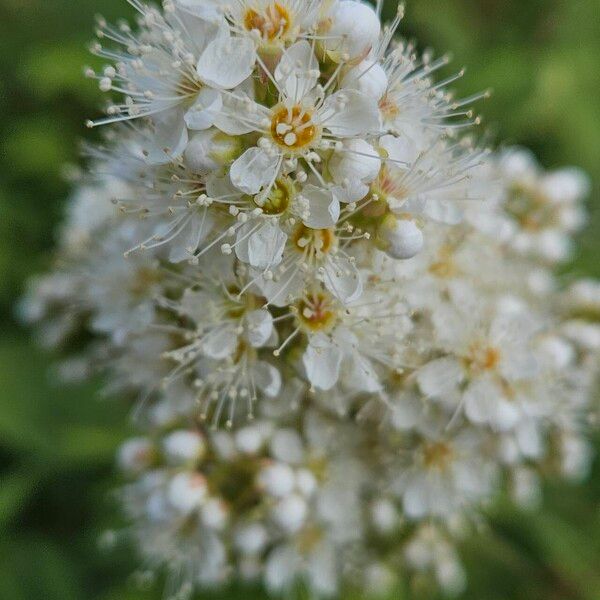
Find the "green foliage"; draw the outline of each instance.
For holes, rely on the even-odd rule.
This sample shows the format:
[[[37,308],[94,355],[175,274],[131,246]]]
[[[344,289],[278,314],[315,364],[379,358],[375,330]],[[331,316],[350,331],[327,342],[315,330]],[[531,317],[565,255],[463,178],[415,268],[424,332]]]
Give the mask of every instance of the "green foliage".
[[[99,534],[118,520],[110,492],[116,481],[112,465],[114,450],[128,431],[127,407],[98,398],[96,385],[61,387],[52,385],[49,369],[53,358],[40,351],[14,321],[14,305],[28,276],[45,268],[50,262],[53,237],[69,187],[61,177],[65,163],[77,161],[77,140],[88,135],[83,120],[98,113],[100,94],[81,74],[83,65],[92,62],[84,47],[91,36],[94,12],[101,10],[111,19],[131,12],[124,0],[0,0],[0,282],[0,585],[1,600],[144,600],[161,595],[137,591],[129,579],[135,563],[128,548],[104,553],[96,546]],[[456,69],[466,63],[470,69],[458,86],[462,94],[493,87],[494,96],[479,107],[496,139],[530,145],[548,166],[574,163],[585,167],[600,184],[600,69],[599,0],[564,2],[555,0],[415,0],[408,5],[404,31],[425,46],[454,51]],[[600,600],[600,472],[596,476],[586,487],[550,487],[544,512],[524,515],[500,507],[492,516],[491,525],[477,538],[466,541],[463,550],[472,583],[465,599]],[[599,276],[600,204],[596,191],[590,205],[592,224],[583,238],[582,249],[572,271]],[[212,600],[263,599],[264,593],[236,590],[226,594],[209,594]],[[399,597],[432,598],[431,592],[417,585]],[[389,1],[386,9],[391,15],[396,4]]]

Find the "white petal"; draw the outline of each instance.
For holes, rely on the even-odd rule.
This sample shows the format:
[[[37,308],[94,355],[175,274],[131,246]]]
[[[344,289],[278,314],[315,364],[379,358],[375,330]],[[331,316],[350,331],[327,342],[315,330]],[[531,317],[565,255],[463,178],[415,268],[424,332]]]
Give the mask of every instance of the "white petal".
[[[283,90],[288,99],[290,99],[297,103],[309,93],[315,86],[318,80],[319,68],[318,62],[310,45],[307,41],[303,40],[298,42],[293,45],[283,54],[274,74],[275,79]]]
[[[174,110],[166,111],[154,117],[155,127],[155,132],[151,139],[151,143],[149,147],[144,148],[146,162],[152,165],[157,165],[170,163],[173,159],[182,155],[188,143],[188,132],[185,124],[183,111],[179,108]]]
[[[333,345],[331,341],[327,336],[320,334],[312,338],[303,356],[303,362],[308,380],[315,388],[323,390],[330,390],[337,383],[339,376],[341,363],[343,356],[341,351],[337,346]]]
[[[480,378],[469,385],[464,394],[465,413],[471,422],[478,424],[488,424],[500,431],[504,431],[516,425],[521,415],[517,405],[506,398],[500,387],[488,378]]]
[[[346,181],[343,185],[334,186],[332,190],[338,200],[343,203],[351,203],[360,201],[368,194],[370,189],[369,186],[356,179]]]
[[[344,374],[343,381],[344,385],[354,392],[358,392],[373,393],[381,390],[382,388],[379,378],[373,366],[369,360],[360,355],[359,351],[355,351],[350,354],[349,359],[344,367]]]
[[[436,222],[449,225],[457,225],[461,223],[463,219],[463,212],[459,206],[454,202],[435,199],[427,199],[423,211],[426,216]]]
[[[217,88],[226,89],[231,89],[237,86],[250,76],[255,66],[256,56],[254,44],[251,39],[244,37],[229,37],[225,35],[220,35],[210,43],[200,57],[197,67],[197,72],[202,81]]]
[[[350,260],[342,257],[337,257],[336,260],[329,260],[325,266],[324,283],[328,290],[343,303],[347,304],[355,301],[362,295],[363,287],[361,278],[357,268]]]
[[[414,163],[418,156],[419,150],[418,146],[410,137],[405,135],[401,136],[387,135],[380,139],[379,145],[386,151],[388,158],[397,163],[406,163],[407,169]],[[401,168],[405,165],[399,165]]]
[[[267,269],[277,265],[281,262],[287,238],[276,223],[267,222],[255,233],[251,235],[248,241],[248,260],[249,264],[258,269]]]
[[[217,90],[209,88],[203,88],[198,95],[197,100],[187,112],[184,117],[187,127],[192,130],[204,130],[210,128],[214,123],[216,117],[222,109],[223,104],[221,93]]]
[[[264,395],[270,398],[276,397],[280,393],[282,381],[280,373],[278,369],[266,362],[261,361],[256,364],[253,371],[254,381],[259,390],[261,390]]]
[[[361,139],[353,139],[345,141],[342,148],[334,153],[328,164],[329,171],[337,184],[359,181],[366,184],[371,183],[379,175],[381,168],[381,158],[377,151],[372,145]]]
[[[186,228],[171,244],[171,249],[169,255],[169,261],[173,263],[178,263],[190,259],[201,243],[212,229],[214,222],[213,217],[208,214],[194,214]]]
[[[222,11],[220,10],[221,4],[221,0],[176,0],[176,6],[189,14],[208,21],[217,22],[221,21],[223,17]]]
[[[265,108],[255,102],[244,94],[240,92],[234,97],[227,95],[223,99],[223,107],[220,113],[216,115],[214,122],[215,126],[226,134],[234,136],[245,134],[254,131],[261,131],[260,120],[264,117]]]
[[[391,414],[391,423],[398,431],[407,431],[415,427],[419,422],[422,417],[424,409],[424,404],[418,394],[414,392],[404,392],[396,398],[393,404],[393,408]]]
[[[417,371],[416,377],[420,389],[423,394],[430,397],[441,397],[455,390],[457,385],[464,378],[464,373],[462,368],[456,359],[448,357],[435,360],[430,362]]]
[[[238,337],[232,328],[226,326],[214,330],[207,334],[202,341],[202,349],[205,355],[214,359],[223,359],[232,355],[236,349],[238,342]]]
[[[230,174],[231,180],[235,187],[247,194],[252,195],[258,194],[262,189],[273,181],[277,174],[280,164],[280,160],[278,156],[272,156],[257,147],[254,147],[249,149],[232,164]]]
[[[261,309],[250,312],[246,317],[246,322],[248,329],[248,340],[252,346],[256,348],[262,347],[270,340],[273,330],[273,318],[269,311],[264,309]]]
[[[403,504],[404,510],[408,517],[414,519],[422,517],[429,512],[429,491],[424,481],[423,482],[420,477],[415,481],[411,482],[403,496]]]
[[[309,207],[309,214],[308,218],[304,219],[304,224],[308,227],[315,229],[327,229],[333,227],[338,221],[340,214],[340,204],[338,200],[331,191],[312,185],[307,185],[302,192],[302,196],[308,201]]]
[[[328,97],[319,113],[319,124],[323,126],[330,131],[332,135],[342,138],[377,132],[380,128],[380,115],[377,101],[355,90],[341,90]]]
[[[261,292],[273,306],[284,307],[288,305],[288,296],[297,297],[303,286],[304,280],[300,271],[292,267],[275,280],[262,278],[258,279],[257,284]]]

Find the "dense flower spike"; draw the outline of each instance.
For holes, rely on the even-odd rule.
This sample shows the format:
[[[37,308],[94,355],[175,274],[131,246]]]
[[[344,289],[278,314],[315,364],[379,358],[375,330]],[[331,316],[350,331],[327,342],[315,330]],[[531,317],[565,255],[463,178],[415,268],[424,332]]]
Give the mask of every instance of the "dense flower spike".
[[[433,76],[449,62],[395,38],[404,9],[387,26],[380,23],[381,6],[351,0],[165,0],[162,10],[129,0],[138,12],[136,27],[99,20],[93,52],[108,62],[100,72],[85,70],[111,97],[105,117],[88,125],[105,125],[103,142],[85,148],[90,167],[70,202],[55,272],[35,281],[23,305],[23,317],[39,325],[44,344],[81,351],[81,340],[94,337],[87,353],[69,358],[60,369],[65,378],[85,377],[101,367],[107,375],[107,392],[132,398],[139,434],[121,447],[117,460],[128,481],[119,495],[131,525],[123,534],[137,543],[146,567],[140,579],[167,572],[167,598],[189,598],[196,588],[225,584],[232,579],[261,583],[273,594],[287,594],[304,585],[312,597],[341,597],[350,588],[367,597],[392,591],[402,579],[427,577],[452,594],[462,591],[466,578],[452,541],[481,523],[480,511],[505,485],[517,504],[532,508],[540,499],[539,474],[555,471],[567,477],[585,476],[591,455],[585,431],[596,416],[592,402],[600,349],[600,284],[586,279],[562,289],[550,269],[570,256],[573,235],[585,222],[586,177],[574,168],[545,173],[528,152],[518,148],[495,153],[479,146],[471,129],[480,122],[470,106],[488,92],[457,99],[445,88],[463,72],[439,81]]]

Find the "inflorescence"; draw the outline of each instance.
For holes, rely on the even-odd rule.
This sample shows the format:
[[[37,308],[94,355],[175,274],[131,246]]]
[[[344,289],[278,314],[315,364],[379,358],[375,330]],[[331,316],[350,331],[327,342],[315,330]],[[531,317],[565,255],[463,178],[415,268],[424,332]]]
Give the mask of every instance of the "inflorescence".
[[[70,203],[55,271],[35,281],[22,309],[49,346],[81,349],[81,332],[92,338],[86,354],[72,356],[61,368],[66,377],[82,377],[102,368],[110,392],[132,398],[139,435],[122,446],[118,460],[129,481],[119,495],[131,526],[122,534],[135,541],[144,560],[142,579],[166,570],[168,598],[187,598],[198,588],[239,580],[261,582],[273,593],[287,593],[302,584],[316,597],[337,596],[349,588],[385,594],[403,579],[427,577],[452,594],[462,590],[466,579],[453,542],[482,524],[482,509],[504,489],[522,507],[539,502],[541,472],[576,478],[586,475],[591,453],[585,434],[594,417],[593,395],[600,347],[600,284],[590,280],[561,284],[552,271],[571,255],[573,235],[585,224],[586,177],[574,168],[545,173],[525,149],[492,152],[476,142],[474,104],[488,92],[458,100],[447,88],[462,72],[440,81],[435,74],[449,62],[395,37],[404,12],[382,27],[380,6],[349,0],[166,0],[160,9],[131,0],[138,13],[136,27],[99,18],[93,52],[107,62],[101,71],[85,70],[110,97],[105,116],[87,125],[104,127],[102,141],[84,149],[89,165]]]

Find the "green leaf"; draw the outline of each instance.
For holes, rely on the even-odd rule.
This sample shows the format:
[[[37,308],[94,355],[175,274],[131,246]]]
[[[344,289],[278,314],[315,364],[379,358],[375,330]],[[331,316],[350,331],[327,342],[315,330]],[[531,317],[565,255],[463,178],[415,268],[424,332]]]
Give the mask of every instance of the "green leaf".
[[[18,515],[25,505],[31,494],[35,488],[39,478],[34,470],[27,469],[0,476],[0,531],[4,530]]]

